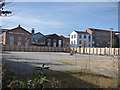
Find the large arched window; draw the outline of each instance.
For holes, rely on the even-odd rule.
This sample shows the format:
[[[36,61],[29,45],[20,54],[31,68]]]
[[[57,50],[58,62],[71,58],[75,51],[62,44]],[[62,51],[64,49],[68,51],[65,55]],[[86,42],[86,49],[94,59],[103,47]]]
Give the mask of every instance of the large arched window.
[[[25,38],[25,45],[28,45],[29,43],[29,38],[27,38],[29,37]]]
[[[10,45],[14,45],[14,37],[12,36],[10,36]]]
[[[18,37],[18,45],[20,46],[22,43],[22,38],[20,37]]]

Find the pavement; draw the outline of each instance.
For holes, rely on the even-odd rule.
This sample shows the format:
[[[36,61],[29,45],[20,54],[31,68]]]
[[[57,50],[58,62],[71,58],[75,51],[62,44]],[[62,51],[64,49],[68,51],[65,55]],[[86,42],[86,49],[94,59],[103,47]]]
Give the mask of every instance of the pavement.
[[[44,63],[46,64],[44,65],[50,67],[50,70],[59,71],[77,70],[78,70],[83,68],[88,69],[95,72],[103,74],[103,75],[115,78],[118,78],[118,74],[115,73],[115,72],[108,70],[94,68],[78,66],[75,66],[64,64],[56,61],[63,60],[92,60],[111,60],[114,58],[111,56],[106,56],[94,55],[90,55],[76,54],[72,56],[68,53],[56,52],[12,52],[4,51],[2,54],[3,61],[10,70],[16,73],[21,74],[28,73],[32,73],[36,70],[33,69],[37,66],[41,66],[43,62]]]

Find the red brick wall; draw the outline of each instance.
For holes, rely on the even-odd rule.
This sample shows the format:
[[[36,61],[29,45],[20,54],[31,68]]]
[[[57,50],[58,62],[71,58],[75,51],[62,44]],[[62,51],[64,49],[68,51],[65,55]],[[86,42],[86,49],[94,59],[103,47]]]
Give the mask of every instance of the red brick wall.
[[[32,44],[31,43],[31,36],[28,32],[24,30],[19,27],[15,29],[7,32],[6,33],[4,40],[5,44],[4,42],[4,45],[10,45],[10,36],[13,36],[14,38],[14,45],[18,45],[18,37],[21,37],[22,39],[22,45],[25,45],[25,38],[27,38],[28,36],[29,40],[29,44],[28,45]],[[19,34],[8,33],[10,32],[23,33],[23,35]],[[29,34],[30,35],[25,35],[25,33]]]

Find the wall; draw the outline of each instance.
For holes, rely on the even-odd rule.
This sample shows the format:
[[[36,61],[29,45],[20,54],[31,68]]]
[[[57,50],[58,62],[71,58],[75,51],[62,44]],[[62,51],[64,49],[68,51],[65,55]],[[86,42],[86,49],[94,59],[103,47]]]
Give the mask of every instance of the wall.
[[[14,45],[17,45],[18,43],[18,37],[21,37],[22,39],[22,45],[25,45],[25,38],[27,38],[28,36],[29,40],[29,46],[31,43],[31,35],[27,32],[21,29],[21,28],[17,28],[14,30],[12,30],[5,33],[5,38],[4,39],[5,43],[2,44],[9,45],[10,43],[10,36],[13,36],[14,38]],[[22,33],[25,35],[16,34],[13,34],[9,32]]]
[[[70,46],[73,47],[78,47],[77,43],[77,39],[78,39],[77,36],[78,38],[78,34],[74,31],[70,34]],[[74,38],[74,35],[76,35],[76,38]],[[71,41],[73,41],[73,43],[72,45]],[[72,37],[73,34],[73,39]],[[75,44],[74,42],[75,40]]]

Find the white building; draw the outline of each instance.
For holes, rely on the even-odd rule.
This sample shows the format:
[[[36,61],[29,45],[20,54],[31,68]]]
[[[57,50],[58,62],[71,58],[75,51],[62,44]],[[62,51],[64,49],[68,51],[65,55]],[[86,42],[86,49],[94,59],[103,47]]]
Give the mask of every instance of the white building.
[[[92,35],[86,32],[78,31],[73,31],[70,35],[70,47],[82,47],[80,48],[87,47],[92,47]]]

